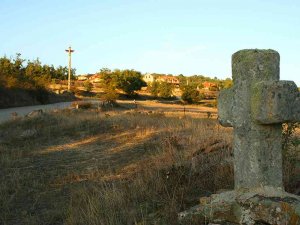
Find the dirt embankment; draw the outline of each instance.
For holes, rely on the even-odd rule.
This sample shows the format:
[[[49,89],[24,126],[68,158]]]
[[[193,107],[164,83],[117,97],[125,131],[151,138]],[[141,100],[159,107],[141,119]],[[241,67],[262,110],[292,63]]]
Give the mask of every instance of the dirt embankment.
[[[49,91],[42,89],[33,90],[15,89],[10,89],[0,88],[0,108],[7,108],[12,107],[27,106],[34,105],[47,104],[59,102],[70,101],[76,100],[76,98],[73,94],[69,93],[59,94],[59,95]]]

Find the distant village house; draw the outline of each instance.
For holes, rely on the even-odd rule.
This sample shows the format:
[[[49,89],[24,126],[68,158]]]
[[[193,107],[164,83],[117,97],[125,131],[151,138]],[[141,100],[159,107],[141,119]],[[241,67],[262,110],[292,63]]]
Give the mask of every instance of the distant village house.
[[[99,83],[103,80],[102,79],[100,74],[88,74],[86,75],[81,75],[77,76],[77,80],[80,81],[87,81],[87,80],[91,82],[92,83]]]
[[[180,83],[179,79],[177,77],[171,76],[159,76],[156,80],[160,82],[164,82],[176,85],[179,85]]]
[[[175,85],[179,85],[180,83],[179,79],[177,77],[171,76],[166,76],[168,75],[162,76],[155,76],[149,73],[148,73],[143,76],[143,80],[147,83],[151,83],[155,81],[160,82],[164,82]]]
[[[151,83],[154,82],[155,78],[152,74],[148,73],[143,76],[143,80],[147,83]]]
[[[93,75],[89,78],[89,80],[90,82],[95,83],[99,83],[103,80],[102,79],[100,74],[95,74]]]
[[[83,81],[88,80],[88,79],[87,75],[81,75],[77,76],[77,78],[78,81]]]
[[[218,89],[218,87],[216,83],[213,83],[211,82],[206,81],[202,83],[203,87],[203,89],[208,90],[210,90],[212,88]]]

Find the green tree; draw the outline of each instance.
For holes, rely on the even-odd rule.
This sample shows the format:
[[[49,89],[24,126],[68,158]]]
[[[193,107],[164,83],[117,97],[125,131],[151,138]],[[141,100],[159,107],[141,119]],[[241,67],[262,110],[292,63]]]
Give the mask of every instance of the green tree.
[[[172,84],[170,84],[166,82],[161,82],[160,84],[159,82],[158,93],[159,91],[159,96],[163,98],[168,98],[172,97],[172,92],[173,88]]]
[[[159,82],[155,81],[150,85],[150,92],[152,96],[157,97],[159,96]]]
[[[180,84],[186,84],[187,80],[187,76],[186,78],[183,74],[179,74],[178,77]]]
[[[228,89],[228,88],[232,87],[233,83],[231,79],[229,78],[227,78],[224,80],[219,81],[218,87],[219,85],[220,90],[224,89]]]
[[[8,88],[22,88],[22,86],[26,84],[29,80],[24,77],[24,68],[23,63],[25,60],[21,58],[21,54],[17,53],[15,57],[16,58],[9,58],[5,57],[5,56],[0,59],[0,74],[1,86]]]
[[[115,103],[119,96],[116,90],[116,89],[111,86],[109,86],[105,88],[104,91],[105,92],[103,96],[102,97],[103,100],[109,103]]]
[[[97,73],[101,75],[107,74],[111,74],[113,72],[108,68],[101,68],[99,72]]]
[[[118,85],[118,77],[116,73],[103,73],[101,74],[102,80],[101,85],[103,88],[107,88],[108,86],[112,88],[116,89]]]
[[[102,80],[101,85],[103,89],[104,93],[104,94],[102,97],[103,100],[109,103],[114,103],[118,98],[117,88],[118,84],[118,78],[119,70],[116,70],[112,73],[109,69],[105,68],[104,68],[100,70],[99,74],[101,74]]]
[[[196,88],[195,86],[191,85],[187,85],[183,88],[182,97],[181,95],[182,100],[183,100],[188,103],[195,103],[199,102],[202,98],[202,96]]]
[[[48,74],[45,66],[43,66],[39,60],[40,59],[37,59],[33,61],[28,61],[27,65],[25,69],[25,76],[28,80],[32,80],[33,81],[32,84],[34,87],[35,88],[42,88],[47,86],[47,85],[51,80],[51,74]]]
[[[93,84],[87,80],[87,81],[84,82],[83,85],[85,89],[85,91],[90,92],[92,90],[93,86]]]
[[[131,96],[135,94],[135,91],[139,90],[143,87],[147,86],[146,82],[144,81],[143,81],[141,73],[137,71],[133,70],[122,70],[119,76],[115,76],[117,77],[117,87],[124,91],[127,94]]]
[[[9,58],[5,56],[0,58],[0,85],[2,88],[19,89],[23,89],[31,91],[34,91],[30,93],[41,93],[37,95],[44,95],[44,92],[48,92],[45,90],[52,79],[58,79],[62,80],[67,79],[68,75],[68,68],[60,66],[56,68],[52,65],[50,66],[42,63],[38,58],[35,60],[28,60],[24,66],[25,59],[21,58],[21,54],[17,53],[15,57]],[[71,71],[72,78],[73,80],[76,71],[74,68]]]
[[[224,88],[227,89],[233,86],[233,83],[231,79],[230,78],[226,78],[228,79],[225,79],[224,84]]]
[[[10,77],[14,78],[13,77],[13,74],[14,66],[10,59],[6,58],[8,57],[3,57],[1,58],[0,59],[0,86],[5,87],[7,88]],[[17,78],[13,79],[16,80],[17,80]]]

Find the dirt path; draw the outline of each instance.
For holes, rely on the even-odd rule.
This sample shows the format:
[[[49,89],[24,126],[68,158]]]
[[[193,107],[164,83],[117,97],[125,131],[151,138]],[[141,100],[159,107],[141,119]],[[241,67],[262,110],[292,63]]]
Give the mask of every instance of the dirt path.
[[[4,109],[0,109],[0,123],[4,122],[10,119],[12,115],[12,113],[16,113],[15,112],[20,116],[24,116],[33,111],[41,109],[47,111],[49,110],[60,109],[66,108],[70,106],[72,102],[62,102],[60,103],[49,104],[43,105],[27,106],[21,107],[17,107]]]
[[[12,113],[17,113],[18,116],[24,116],[33,111],[36,110],[42,109],[44,111],[49,111],[57,109],[62,109],[70,107],[73,102],[76,102],[74,101],[72,102],[63,102],[50,104],[42,105],[26,106],[20,107],[16,107],[4,109],[0,109],[0,123],[7,121],[12,118]],[[84,100],[87,101],[95,103],[102,102],[98,100]]]
[[[208,107],[194,105],[190,105],[182,106],[184,105],[175,104],[161,103],[153,101],[136,101],[138,109],[145,110],[170,111],[168,112],[182,112],[185,110],[186,112],[207,113],[209,112],[213,114],[217,114],[217,109]],[[67,108],[71,106],[72,102],[63,102],[59,103],[41,105],[29,106],[9,108],[5,109],[0,109],[0,123],[7,121],[12,118],[12,113],[17,113],[18,116],[24,116],[33,111],[41,109],[45,111],[50,111],[56,109],[60,109]],[[133,104],[133,100],[120,100],[117,102],[128,104],[126,103]],[[96,100],[84,100],[89,102],[98,103],[102,101]]]

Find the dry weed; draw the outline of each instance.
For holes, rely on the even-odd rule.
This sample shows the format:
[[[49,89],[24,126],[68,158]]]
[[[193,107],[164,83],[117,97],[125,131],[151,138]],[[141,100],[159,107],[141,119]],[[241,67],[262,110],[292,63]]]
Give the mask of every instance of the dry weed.
[[[179,119],[183,114],[154,112],[148,113],[140,113],[136,111],[112,111],[100,112],[93,110],[64,110],[58,113],[49,113],[37,118],[30,118],[13,121],[0,125],[0,171],[2,179],[0,185],[0,224],[101,224],[105,225],[122,224],[177,224],[177,213],[198,203],[199,197],[211,194],[220,189],[228,189],[233,187],[233,180],[231,144],[231,129],[221,128],[214,119],[199,118],[194,113]],[[22,137],[23,131],[35,129],[38,134],[33,137]]]

